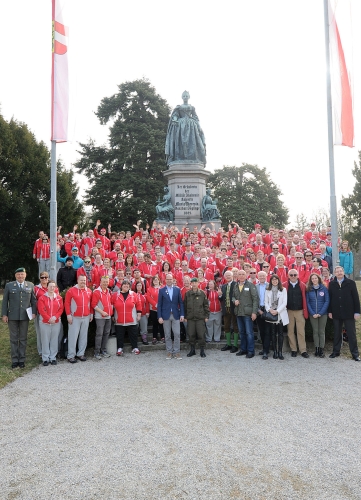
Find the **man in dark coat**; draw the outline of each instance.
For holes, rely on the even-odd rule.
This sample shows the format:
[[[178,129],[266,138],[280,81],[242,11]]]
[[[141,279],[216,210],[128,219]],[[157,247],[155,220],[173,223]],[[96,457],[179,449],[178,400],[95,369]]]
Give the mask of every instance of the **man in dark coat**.
[[[360,361],[359,353],[357,344],[355,322],[360,316],[360,302],[358,292],[354,281],[345,277],[344,269],[340,266],[336,266],[334,271],[336,279],[329,282],[329,294],[330,298],[329,311],[329,317],[333,320],[334,328],[334,334],[333,351],[329,358],[334,358],[340,356],[340,352],[342,340],[342,326],[344,323],[348,335],[350,351],[355,361]]]
[[[12,368],[24,368],[25,364],[25,356],[26,350],[29,319],[34,319],[36,314],[36,298],[33,290],[34,286],[32,282],[26,281],[26,273],[25,268],[18,268],[15,272],[16,281],[7,283],[5,287],[2,306],[2,318],[3,322],[7,323],[9,328],[12,363]],[[27,313],[29,308],[31,308],[31,312]]]
[[[187,355],[188,358],[196,354],[195,349],[196,338],[198,338],[198,344],[200,348],[200,357],[207,357],[204,351],[205,343],[205,333],[206,329],[205,324],[208,320],[210,312],[208,299],[205,293],[199,289],[198,278],[191,278],[191,290],[186,292],[184,302],[185,320],[187,323],[187,329],[190,345],[190,351]]]
[[[57,284],[60,292],[70,287],[74,286],[77,282],[77,271],[73,267],[73,261],[72,257],[67,257],[65,263],[65,267],[60,268],[57,274]]]
[[[236,353],[238,350],[238,329],[237,318],[234,312],[234,304],[232,301],[234,287],[236,286],[236,282],[233,279],[233,275],[232,271],[225,271],[224,278],[225,282],[221,288],[222,294],[219,298],[221,303],[223,320],[224,322],[224,328],[226,340],[226,345],[220,351],[226,351],[228,350],[232,353]],[[231,323],[233,327],[233,345],[232,347],[231,340]]]

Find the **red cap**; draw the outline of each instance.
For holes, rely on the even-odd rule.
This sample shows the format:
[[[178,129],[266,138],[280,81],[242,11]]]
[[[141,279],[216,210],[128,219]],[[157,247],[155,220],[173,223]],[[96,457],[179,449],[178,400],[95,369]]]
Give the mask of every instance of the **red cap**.
[[[260,228],[263,227],[259,224],[255,224],[254,228],[255,227],[256,228]]]

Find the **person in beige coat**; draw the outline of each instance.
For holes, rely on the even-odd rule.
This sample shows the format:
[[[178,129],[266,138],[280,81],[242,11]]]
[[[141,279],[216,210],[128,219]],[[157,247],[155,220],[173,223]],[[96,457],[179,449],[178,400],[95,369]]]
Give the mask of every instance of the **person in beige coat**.
[[[282,351],[283,349],[283,326],[288,324],[289,320],[287,310],[287,290],[283,287],[279,277],[275,275],[273,275],[269,285],[266,290],[265,295],[265,310],[273,315],[277,315],[277,321],[271,322],[266,319],[265,346],[263,357],[262,359],[268,359],[270,340],[272,335],[273,349],[274,351],[273,358],[282,360],[284,359]]]

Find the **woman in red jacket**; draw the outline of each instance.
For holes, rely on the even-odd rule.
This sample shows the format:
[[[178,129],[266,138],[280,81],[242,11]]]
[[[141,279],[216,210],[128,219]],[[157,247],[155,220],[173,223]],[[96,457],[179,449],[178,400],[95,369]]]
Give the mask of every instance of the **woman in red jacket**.
[[[133,354],[141,354],[137,346],[137,322],[141,319],[142,305],[137,294],[130,290],[130,281],[126,279],[122,281],[121,290],[113,294],[111,299],[114,309],[115,328],[117,339],[117,356],[123,356],[124,336],[126,328],[127,327]]]
[[[216,284],[214,280],[210,280],[208,283],[208,287],[206,291],[207,297],[208,297],[210,313],[208,321],[206,323],[206,342],[211,342],[213,337],[215,342],[220,342],[222,321],[222,315],[221,306],[219,298],[222,294],[221,288],[217,289]]]
[[[141,303],[142,307],[141,317],[138,323],[142,340],[143,345],[149,345],[147,338],[148,319],[149,315],[149,305],[147,301],[142,282],[137,282],[135,286],[135,290]]]
[[[157,342],[158,334],[159,332],[163,343],[164,341],[164,336],[163,325],[159,324],[157,314],[158,297],[160,286],[160,281],[157,275],[151,279],[151,285],[148,289],[146,295],[149,306],[150,319],[153,327],[153,338],[152,343],[154,346]]]
[[[59,320],[64,309],[63,300],[60,295],[55,293],[56,285],[53,280],[49,281],[46,293],[40,297],[37,304],[39,313],[39,325],[41,338],[43,366],[48,366],[50,364],[55,365],[57,364],[56,357],[58,350],[58,340],[60,332],[61,324]]]

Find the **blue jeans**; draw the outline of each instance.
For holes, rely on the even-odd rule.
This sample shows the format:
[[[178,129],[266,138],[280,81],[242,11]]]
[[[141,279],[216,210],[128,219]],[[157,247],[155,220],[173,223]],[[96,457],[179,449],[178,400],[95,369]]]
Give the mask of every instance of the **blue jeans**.
[[[254,341],[253,324],[251,316],[237,316],[237,322],[241,340],[241,348],[240,346],[242,352],[247,352],[254,355]]]

